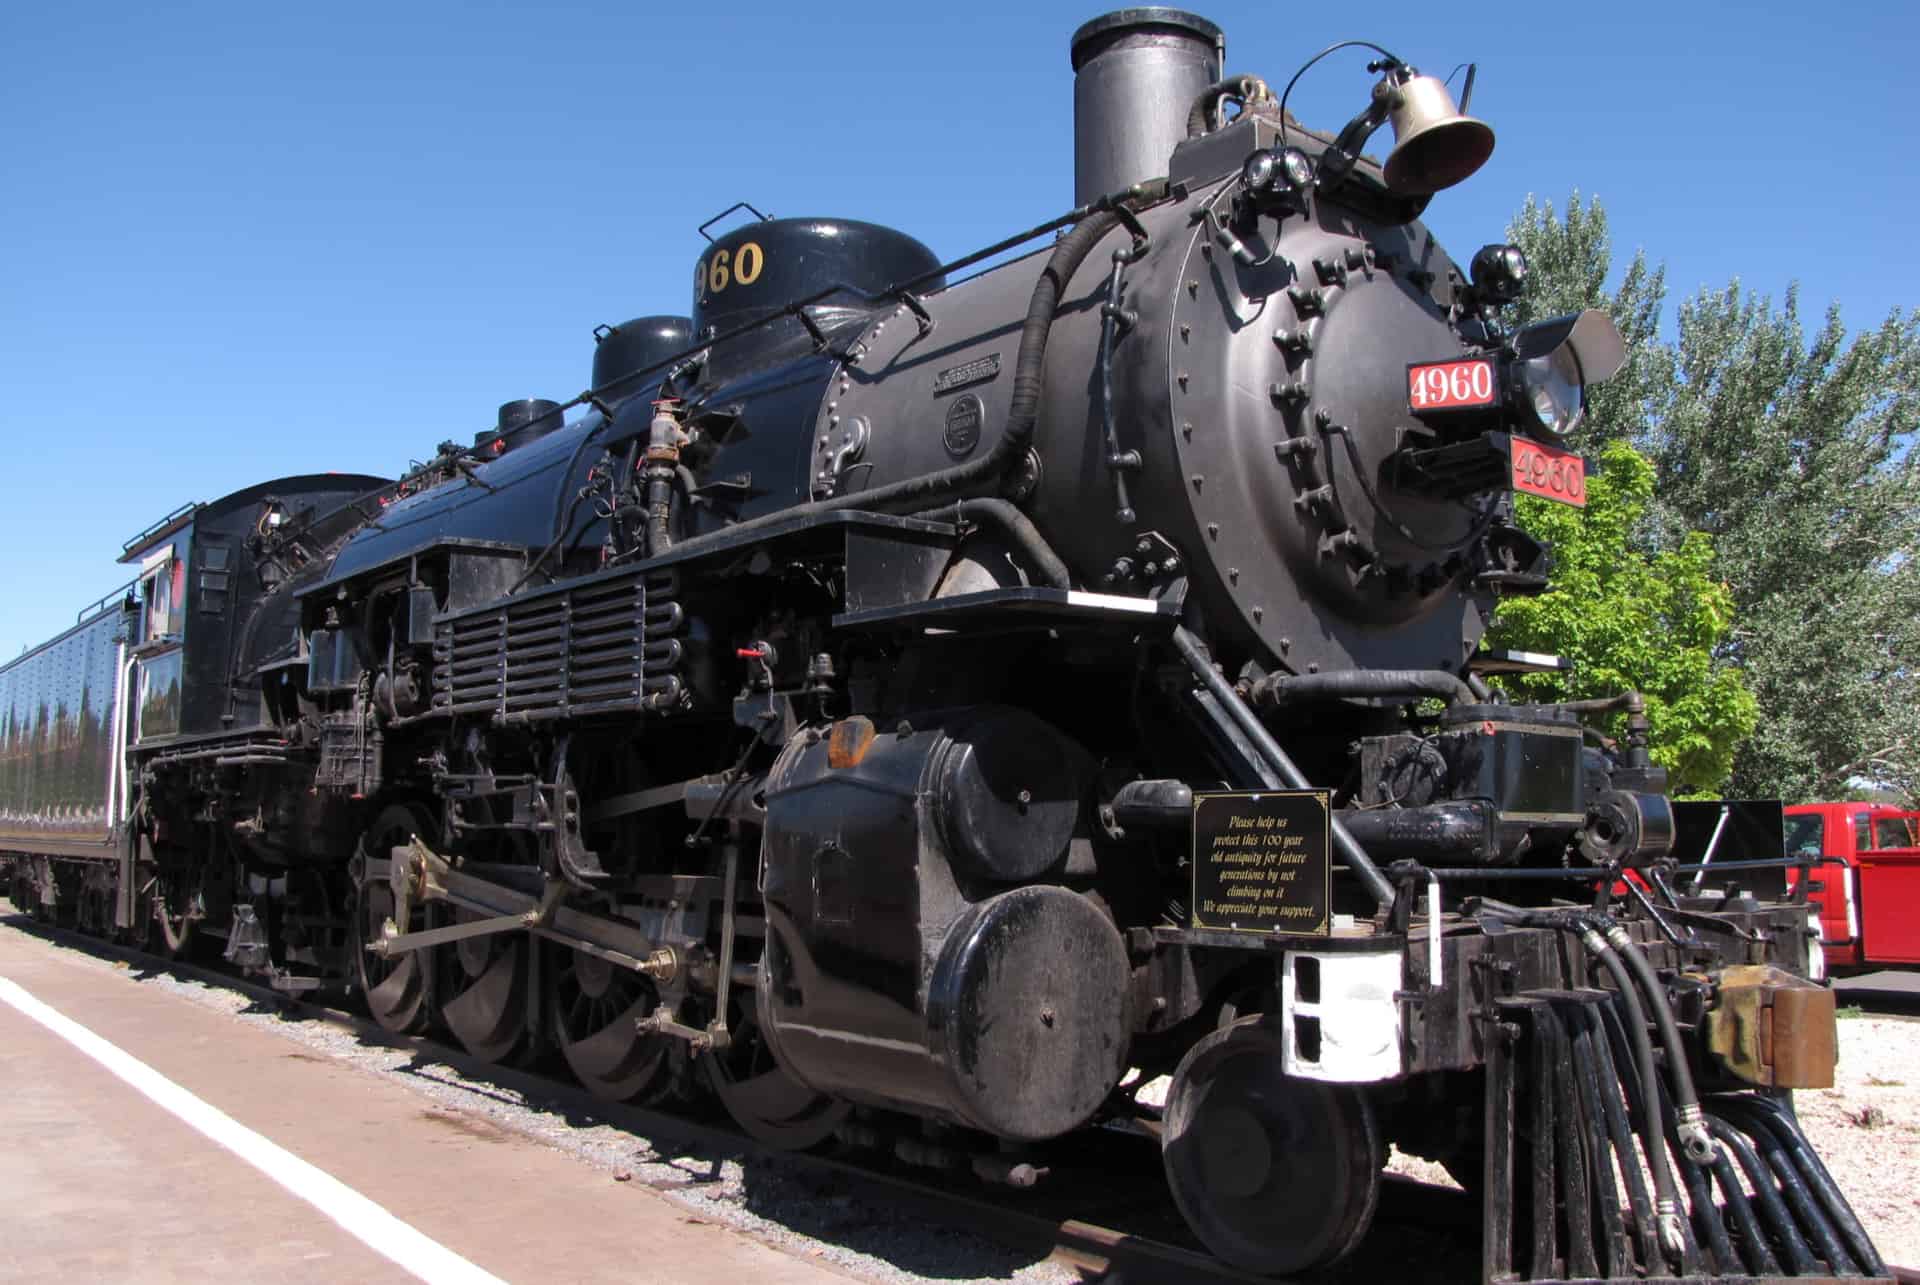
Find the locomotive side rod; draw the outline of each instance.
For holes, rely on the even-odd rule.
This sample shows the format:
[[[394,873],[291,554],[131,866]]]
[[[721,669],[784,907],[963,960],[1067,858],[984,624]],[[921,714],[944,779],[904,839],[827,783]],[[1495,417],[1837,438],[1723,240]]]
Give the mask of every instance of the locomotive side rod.
[[[1200,640],[1185,625],[1175,627],[1172,637],[1175,647],[1197,677],[1236,726],[1257,749],[1275,779],[1273,788],[1313,789],[1312,785],[1260,720],[1215,669]],[[1388,881],[1336,814],[1330,817],[1333,841],[1347,867],[1353,872],[1383,912],[1393,904],[1395,893]]]
[[[371,945],[376,953],[387,956],[471,937],[523,930],[581,950],[631,970],[649,973],[657,944],[636,928],[558,904],[549,897],[539,898],[499,884],[461,873],[416,840],[411,845],[394,850],[422,862],[408,876],[410,893],[426,900],[441,900],[488,917],[474,922],[411,932],[398,932]],[[403,863],[366,859],[363,878],[393,880],[393,871]]]

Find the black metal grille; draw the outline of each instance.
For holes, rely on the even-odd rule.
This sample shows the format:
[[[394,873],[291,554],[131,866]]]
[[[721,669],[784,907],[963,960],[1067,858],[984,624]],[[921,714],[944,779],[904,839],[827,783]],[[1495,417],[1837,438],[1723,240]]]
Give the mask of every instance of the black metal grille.
[[[449,714],[486,713],[501,721],[535,721],[674,708],[683,703],[684,686],[680,676],[682,611],[673,598],[677,585],[671,572],[628,575],[552,587],[435,623],[433,708]]]

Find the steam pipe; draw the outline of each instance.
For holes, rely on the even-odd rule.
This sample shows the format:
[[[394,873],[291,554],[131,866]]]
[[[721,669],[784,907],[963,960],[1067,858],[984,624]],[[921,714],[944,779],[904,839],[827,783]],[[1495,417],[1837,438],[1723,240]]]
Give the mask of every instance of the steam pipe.
[[[1214,118],[1223,100],[1232,99],[1245,105],[1254,102],[1272,100],[1271,91],[1263,80],[1253,75],[1227,76],[1210,84],[1196,96],[1188,112],[1186,130],[1188,139],[1198,138],[1220,127]]]
[[[1357,698],[1404,698],[1437,697],[1452,705],[1474,704],[1476,697],[1468,684],[1445,670],[1385,669],[1360,669],[1299,675],[1280,672],[1263,677],[1251,685],[1247,699],[1261,708],[1278,708],[1290,702],[1320,699]]]
[[[1483,860],[1494,850],[1494,819],[1491,805],[1483,800],[1458,800],[1413,807],[1342,810],[1338,815],[1350,834],[1371,852],[1387,859],[1410,859],[1429,864],[1453,859],[1470,861]]]
[[[1197,637],[1182,624],[1173,630],[1173,644],[1195,675],[1261,755],[1267,766],[1289,788],[1305,790],[1314,787],[1228,682],[1214,668]],[[1387,909],[1395,901],[1393,888],[1337,814],[1330,817],[1332,841],[1344,864],[1352,871],[1380,909]]]

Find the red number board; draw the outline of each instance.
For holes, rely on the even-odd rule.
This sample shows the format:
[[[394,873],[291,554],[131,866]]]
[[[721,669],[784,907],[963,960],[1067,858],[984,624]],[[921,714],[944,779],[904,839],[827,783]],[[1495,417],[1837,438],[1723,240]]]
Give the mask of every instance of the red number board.
[[[1482,358],[1409,365],[1408,370],[1408,405],[1414,413],[1491,406],[1498,400],[1492,360]]]
[[[1576,507],[1585,507],[1585,461],[1579,455],[1561,450],[1515,435],[1510,438],[1513,488],[1517,490]]]

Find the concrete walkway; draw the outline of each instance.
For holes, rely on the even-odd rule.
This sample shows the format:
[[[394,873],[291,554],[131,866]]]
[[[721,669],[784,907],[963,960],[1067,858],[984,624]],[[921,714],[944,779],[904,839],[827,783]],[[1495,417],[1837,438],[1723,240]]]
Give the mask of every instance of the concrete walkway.
[[[621,1183],[548,1147],[472,1115],[440,1107],[375,1074],[329,1060],[0,924],[0,976],[252,1131],[321,1170],[479,1270],[509,1281],[678,1282],[845,1282],[848,1277],[715,1225],[645,1187]],[[178,1118],[68,1041],[10,1004],[0,1002],[0,1279],[11,1281],[272,1282],[404,1281],[417,1278],[239,1155]]]

